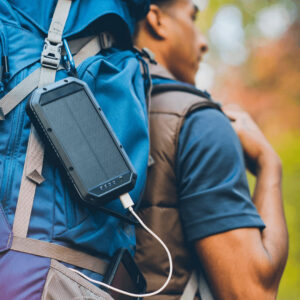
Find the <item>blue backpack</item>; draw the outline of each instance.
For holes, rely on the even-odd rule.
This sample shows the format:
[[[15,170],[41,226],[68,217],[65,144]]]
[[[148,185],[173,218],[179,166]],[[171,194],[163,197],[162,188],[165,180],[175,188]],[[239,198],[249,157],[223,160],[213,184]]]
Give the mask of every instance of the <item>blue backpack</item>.
[[[9,300],[62,299],[110,299],[109,295],[68,269],[67,266],[71,265],[94,279],[101,280],[111,257],[120,248],[126,248],[133,253],[135,246],[135,236],[134,225],[100,210],[93,210],[83,205],[75,194],[67,188],[64,178],[48,156],[46,151],[44,158],[39,141],[35,134],[25,110],[26,103],[32,91],[36,88],[54,80],[61,80],[76,71],[78,78],[86,82],[92,91],[135,168],[138,176],[135,188],[129,193],[137,206],[145,184],[149,147],[148,124],[146,101],[147,87],[141,69],[141,57],[132,48],[131,36],[136,22],[146,14],[149,6],[149,0],[37,0],[33,1],[13,0],[0,0],[0,54],[1,58],[0,77],[0,268],[0,283],[1,299]],[[126,213],[117,199],[105,206],[106,210],[122,216]],[[60,59],[69,46],[74,58],[69,54]],[[66,40],[65,48],[61,46],[62,39]]]

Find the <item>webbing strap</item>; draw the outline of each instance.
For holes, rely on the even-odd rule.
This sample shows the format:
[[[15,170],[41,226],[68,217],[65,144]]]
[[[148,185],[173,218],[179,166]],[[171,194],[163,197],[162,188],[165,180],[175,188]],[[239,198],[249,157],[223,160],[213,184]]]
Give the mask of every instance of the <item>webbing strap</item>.
[[[35,178],[37,182],[41,182],[41,175],[40,175],[43,158],[37,152],[39,148],[37,143],[39,138],[36,132],[32,126],[32,130],[29,138],[24,169],[22,176],[20,189],[19,196],[16,208],[14,221],[13,226],[13,234],[20,237],[26,237],[28,229],[31,214],[33,199],[35,194],[36,184],[35,182],[27,178],[26,172],[28,164],[33,164],[39,168],[38,172],[32,174]],[[32,151],[34,151],[33,156],[28,154]],[[42,161],[38,160],[42,159]]]
[[[57,44],[61,42],[62,38],[62,36],[66,21],[68,17],[70,9],[72,2],[72,0],[58,0],[58,2],[55,9],[48,33],[48,39],[51,43],[55,43]]]
[[[4,120],[6,115],[12,110],[21,102],[38,86],[40,76],[41,68],[37,69],[22,81],[13,89],[1,99],[0,104],[0,120]],[[101,51],[100,43],[98,37],[90,38],[85,39],[75,40],[69,43],[71,49],[73,53],[77,53],[74,57],[74,61],[76,66],[80,65],[85,59],[96,54]],[[89,42],[83,46],[82,44],[85,40]],[[59,70],[64,68],[63,67],[59,67]]]
[[[195,272],[194,270],[190,277],[186,285],[182,295],[180,299],[181,300],[193,300],[195,297],[196,293],[198,289],[198,286],[196,270]],[[202,298],[200,299],[202,300]]]
[[[26,177],[28,178],[36,184],[41,184],[44,180],[43,176],[42,175],[42,170],[43,160],[44,148],[43,144],[33,125],[31,125],[31,130],[29,138],[28,146],[27,150],[26,157],[27,162],[24,168],[25,170]]]
[[[25,98],[36,88],[40,77],[40,68],[33,72],[28,76],[13,89],[1,99],[0,106],[0,120],[4,120],[6,115],[13,109]]]
[[[58,66],[60,62],[61,49],[62,43],[62,37],[64,28],[68,17],[72,2],[72,0],[58,0],[49,29],[47,38],[45,40],[44,51],[43,49],[41,60],[42,67],[40,76],[39,87],[42,87],[46,85],[55,81],[55,77]],[[51,60],[55,61],[52,64]]]
[[[42,176],[42,170],[44,154],[44,147],[33,126],[31,126],[31,130],[29,138],[25,162],[24,168],[22,176],[20,189],[13,226],[13,234],[16,236],[25,238],[27,235],[33,202],[36,188],[36,184],[40,184],[44,180]],[[72,2],[71,0],[58,0],[50,26],[48,36],[45,40],[45,44],[41,59],[42,66],[38,86],[41,87],[47,84],[55,81],[55,77],[58,65],[54,68],[51,59],[56,63],[57,55],[60,57],[61,48],[57,45],[52,46],[52,43],[60,44],[64,28]],[[50,47],[50,51],[56,51],[54,57],[47,47]]]
[[[43,87],[55,81],[55,78],[57,70],[56,69],[52,69],[43,67],[41,67],[40,71],[40,75],[38,85],[39,88]]]
[[[14,220],[13,229],[14,236],[11,249],[44,257],[48,257],[99,273],[104,274],[107,267],[107,262],[81,252],[59,245],[37,240],[26,238],[28,230],[35,192],[36,188],[36,184],[40,184],[44,180],[41,174],[43,162],[44,151],[43,146],[35,130],[32,126],[29,138],[24,168],[16,211]],[[51,68],[51,61],[49,65],[49,57],[46,57],[46,63],[42,68],[35,71],[24,80],[1,101],[1,111],[4,117],[8,113],[38,86],[42,87],[47,84],[55,81],[55,77],[57,68]],[[62,34],[71,4],[71,0],[58,0],[58,1],[50,27],[47,40],[57,44],[61,42]],[[83,46],[77,57],[74,57],[75,63],[77,65],[90,56],[97,54],[102,49],[98,38],[93,38],[87,45]],[[79,43],[74,43],[78,47]],[[43,51],[45,53],[45,46]]]
[[[204,276],[203,272],[200,269],[198,272],[198,287],[201,299],[202,300],[214,300],[214,296],[213,296],[209,287],[207,283],[207,281],[205,277]]]
[[[214,300],[214,298],[209,288],[206,280],[201,270],[197,270],[199,272],[193,271],[186,285],[180,300],[194,300],[197,291],[199,291],[200,297],[201,300]]]
[[[88,37],[79,38],[72,40],[68,40],[68,44],[72,54],[74,55],[80,51],[83,47],[84,46],[88,44],[95,36],[86,36]],[[62,51],[62,55],[64,55],[66,54],[66,50],[64,48]]]
[[[96,36],[91,40],[84,46],[79,51],[74,58],[75,65],[77,66],[87,58],[96,55],[102,49],[100,44],[100,40],[98,36]]]
[[[48,257],[60,261],[82,268],[104,275],[108,266],[108,262],[85,253],[81,252],[59,245],[43,241],[27,238],[23,238],[14,236],[11,249],[16,251],[23,252],[44,257]]]

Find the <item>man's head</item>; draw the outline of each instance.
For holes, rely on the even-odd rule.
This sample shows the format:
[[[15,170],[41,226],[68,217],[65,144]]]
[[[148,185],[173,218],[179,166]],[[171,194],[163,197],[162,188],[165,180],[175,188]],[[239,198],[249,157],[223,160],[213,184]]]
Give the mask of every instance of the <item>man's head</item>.
[[[154,53],[157,61],[164,66],[179,80],[193,84],[198,67],[203,54],[207,51],[207,45],[203,36],[198,30],[194,23],[198,9],[194,4],[192,0],[151,0],[150,10],[147,16],[139,25],[136,33],[135,40],[136,45],[140,48],[147,47]]]

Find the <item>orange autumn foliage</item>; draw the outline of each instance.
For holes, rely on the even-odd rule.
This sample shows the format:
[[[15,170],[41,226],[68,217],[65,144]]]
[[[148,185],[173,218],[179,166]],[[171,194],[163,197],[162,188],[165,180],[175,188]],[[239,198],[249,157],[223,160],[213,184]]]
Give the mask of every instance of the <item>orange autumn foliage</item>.
[[[275,138],[278,134],[286,132],[290,130],[300,130],[300,37],[299,33],[300,29],[300,22],[294,24],[286,34],[281,39],[274,41],[260,41],[259,44],[255,43],[250,44],[251,54],[247,63],[241,67],[229,67],[224,69],[217,80],[217,83],[213,91],[213,95],[215,99],[222,99],[223,103],[233,102],[237,103],[249,112],[268,136]]]

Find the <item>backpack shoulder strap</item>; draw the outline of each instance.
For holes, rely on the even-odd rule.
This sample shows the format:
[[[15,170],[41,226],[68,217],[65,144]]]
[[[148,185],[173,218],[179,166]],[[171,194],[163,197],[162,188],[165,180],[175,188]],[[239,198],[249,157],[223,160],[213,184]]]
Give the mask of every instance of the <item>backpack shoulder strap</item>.
[[[197,292],[198,288],[197,276],[196,271],[193,271],[185,287],[182,295],[180,298],[180,300],[192,300],[194,299]],[[201,299],[202,300],[202,296]],[[205,300],[205,298],[203,299]]]
[[[58,260],[99,273],[104,274],[107,267],[107,262],[82,252],[77,251],[60,245],[33,239],[27,238],[27,234],[33,203],[36,187],[40,182],[40,176],[42,168],[44,153],[44,148],[33,126],[30,134],[23,173],[13,226],[13,239],[11,249],[17,251],[54,259]],[[48,36],[54,35],[55,43],[59,42],[58,37],[55,33],[51,32],[51,27],[54,31],[52,23],[60,23],[59,27],[56,32],[60,30],[60,42],[64,25],[70,8],[71,0],[59,0],[53,17]],[[35,82],[34,89],[37,85],[42,86],[55,80],[55,76],[59,65],[52,69],[47,64],[49,61],[40,69],[40,74],[39,82]],[[97,42],[92,40],[92,45],[88,49],[84,46],[80,56],[80,60],[85,58],[85,56],[98,49]],[[33,172],[33,177],[28,176],[28,165]],[[58,12],[63,9],[63,13]],[[44,72],[43,69],[49,69]]]
[[[154,76],[152,76],[152,79],[154,79],[154,82],[152,90],[152,94],[154,97],[154,95],[166,92],[173,91],[177,91],[190,93],[200,97],[205,98],[209,100],[212,100],[211,96],[207,91],[203,91],[192,86],[178,81],[168,80],[162,77]],[[159,83],[155,84],[155,79],[162,79],[161,83]],[[162,81],[165,79],[165,82]]]
[[[23,237],[27,236],[28,229],[33,203],[36,187],[36,185],[42,183],[44,180],[41,173],[42,169],[44,154],[44,147],[32,125],[27,150],[25,162],[17,205],[14,219],[13,230],[14,236]],[[42,87],[47,84],[55,81],[56,72],[59,65],[61,52],[62,38],[63,31],[69,12],[71,6],[72,0],[58,0],[54,13],[47,38],[45,40],[45,45],[41,57],[41,63],[42,65],[40,73],[38,86]]]
[[[208,92],[200,90],[191,85],[171,79],[154,75],[152,75],[152,85],[153,83],[151,94],[153,99],[153,103],[151,111],[155,113],[158,109],[161,112],[173,110],[173,113],[186,112],[192,111],[195,109],[205,108],[209,107],[222,111],[221,104],[213,100]],[[183,97],[181,93],[185,93],[191,95],[184,101],[180,100]],[[179,101],[173,102],[172,107],[170,107],[170,101],[177,99],[177,97]]]
[[[212,294],[205,278],[202,271],[200,269],[197,273],[194,269],[186,285],[182,295],[179,300],[194,300],[197,291],[199,291],[200,299],[203,300],[214,300],[214,298]]]
[[[213,300],[215,299],[212,294],[209,286],[208,285],[207,281],[202,270],[198,270],[197,272],[198,278],[198,288],[201,299],[202,300]]]

